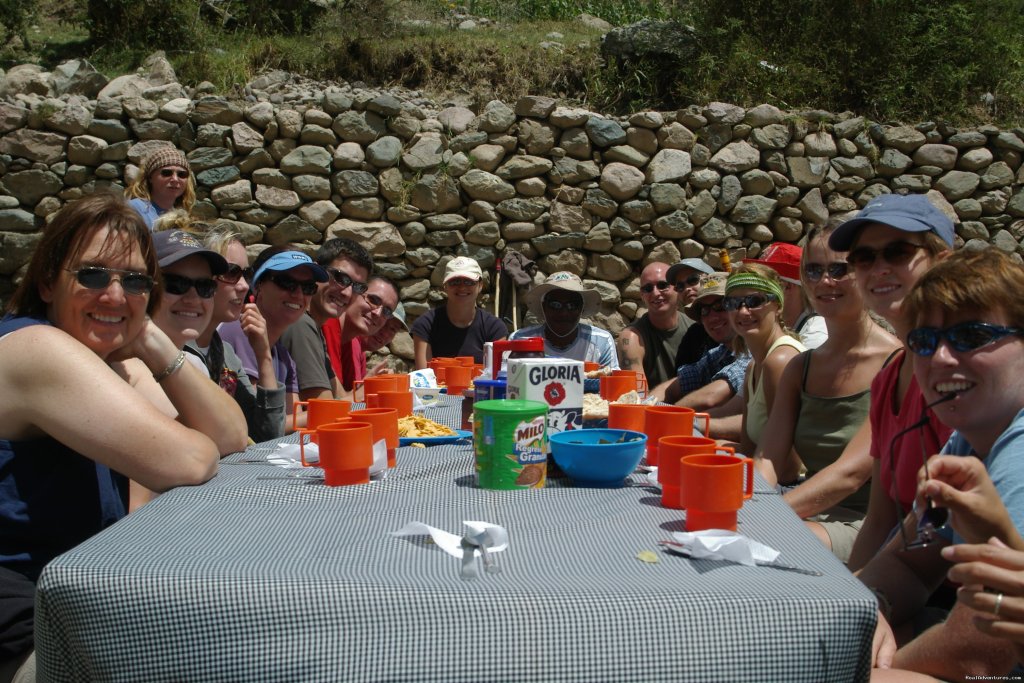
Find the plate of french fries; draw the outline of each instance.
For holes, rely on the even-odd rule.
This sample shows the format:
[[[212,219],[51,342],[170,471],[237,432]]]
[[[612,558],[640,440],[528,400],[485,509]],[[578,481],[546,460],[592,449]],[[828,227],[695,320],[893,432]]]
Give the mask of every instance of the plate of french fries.
[[[399,445],[404,446],[419,444],[430,446],[456,442],[462,439],[472,439],[472,432],[465,430],[455,430],[428,418],[416,414],[398,419]]]

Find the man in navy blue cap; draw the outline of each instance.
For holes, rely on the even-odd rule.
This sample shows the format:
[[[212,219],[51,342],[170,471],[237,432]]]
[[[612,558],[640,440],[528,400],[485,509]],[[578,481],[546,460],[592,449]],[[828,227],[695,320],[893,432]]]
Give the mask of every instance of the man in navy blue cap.
[[[280,340],[286,329],[300,320],[308,308],[313,295],[318,291],[318,283],[326,282],[330,277],[326,270],[316,263],[306,254],[283,247],[271,247],[261,253],[254,264],[253,288],[254,302],[265,320],[275,375],[286,390],[286,408],[290,410],[299,391],[296,367],[291,356]],[[242,362],[243,368],[253,382],[259,381],[258,360],[238,321],[223,324],[217,329],[223,340],[229,342]]]

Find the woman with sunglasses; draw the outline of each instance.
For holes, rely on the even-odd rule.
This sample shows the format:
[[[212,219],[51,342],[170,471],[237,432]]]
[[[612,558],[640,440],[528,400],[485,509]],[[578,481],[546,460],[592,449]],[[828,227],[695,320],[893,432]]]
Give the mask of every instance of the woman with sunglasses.
[[[0,326],[0,411],[0,566],[36,580],[45,563],[126,515],[126,477],[156,491],[202,483],[215,474],[220,453],[244,448],[245,436],[241,413],[233,405],[238,429],[220,418],[222,393],[186,360],[183,353],[149,318],[162,300],[152,236],[136,212],[121,197],[99,192],[62,208],[47,226]],[[169,406],[177,416],[167,414],[161,407]]]
[[[483,363],[483,343],[505,340],[508,333],[507,327],[495,316],[477,306],[477,300],[483,288],[483,274],[476,260],[462,256],[451,259],[446,265],[443,285],[446,297],[445,302],[417,318],[411,329],[414,344],[415,364],[416,369],[425,369],[432,357],[473,356],[476,363]]]
[[[923,478],[922,493],[896,540],[886,546],[862,570],[859,578],[887,599],[891,626],[898,628],[918,615],[950,566],[940,555],[941,549],[951,544],[984,542],[989,533],[996,533],[1007,542],[1018,544],[1024,524],[1024,385],[1024,305],[1018,293],[1024,289],[1024,269],[1007,255],[992,247],[979,252],[961,251],[941,261],[920,278],[902,306],[908,329],[905,343],[911,354],[914,376],[927,403],[934,406],[935,415],[954,430],[941,453],[980,459],[1008,515],[1012,530],[995,507],[970,506],[971,497],[984,497],[988,482],[971,466],[958,468],[946,458],[921,460],[936,451],[918,452],[916,482]],[[949,680],[1006,677],[1018,662],[1014,653],[1000,640],[975,628],[976,620],[989,618],[1003,606],[995,596],[969,604],[956,602],[946,619],[900,647],[893,659],[893,666]],[[935,495],[939,504],[952,505],[955,531],[964,533],[964,537],[942,529],[948,515],[938,514],[927,494]],[[937,528],[926,548],[918,535],[927,519]],[[931,478],[932,464],[936,475],[955,486]],[[888,625],[880,619],[879,632],[885,634]],[[953,489],[963,487],[966,495],[953,495]]]
[[[761,438],[782,373],[787,363],[806,348],[785,325],[782,316],[783,291],[781,281],[777,273],[769,267],[752,263],[743,263],[734,269],[727,280],[723,305],[728,314],[730,323],[736,332],[733,345],[736,352],[750,351],[751,357],[745,380],[746,401],[743,413],[740,452],[754,454]]]
[[[285,421],[285,388],[277,379],[265,320],[256,304],[248,301],[252,271],[249,267],[247,253],[239,235],[229,229],[216,228],[205,235],[204,246],[224,257],[227,263],[227,271],[214,276],[217,286],[212,299],[212,314],[209,322],[196,339],[186,343],[185,350],[201,361],[206,372],[241,408],[247,423],[249,438],[256,443],[283,436]],[[255,358],[256,379],[251,381],[232,345],[223,340],[217,330],[220,323],[239,322]]]
[[[921,451],[936,453],[952,431],[933,416],[913,376],[911,363],[906,362],[906,352],[898,352],[885,365],[872,383],[869,418],[854,441],[869,443],[873,460],[868,509],[848,561],[850,570],[860,569],[877,552],[913,503],[916,487],[916,473],[921,464]],[[913,325],[903,312],[903,302],[917,281],[952,248],[954,233],[953,223],[923,195],[890,195],[873,198],[853,219],[839,226],[829,238],[829,247],[837,251],[848,251],[846,260],[854,271],[865,305],[889,324],[901,340]],[[899,436],[921,419],[923,414],[929,417],[921,428]]]
[[[318,283],[327,282],[331,275],[307,255],[283,246],[266,248],[255,260],[251,299],[265,321],[267,338],[277,381],[284,386],[286,392],[285,407],[288,411],[297,399],[299,390],[296,367],[287,349],[280,341],[285,330],[300,320],[310,305],[312,297],[318,290]],[[253,334],[255,345],[250,341],[252,320],[245,316],[244,311],[238,320],[223,323],[217,328],[222,340],[231,344],[251,382],[260,382],[261,366],[265,364],[265,355],[261,349],[262,335]]]
[[[129,204],[141,215],[147,227],[152,230],[155,221],[162,215],[176,208],[180,208],[190,212],[196,201],[194,177],[191,173],[188,161],[184,153],[170,146],[165,146],[153,151],[143,160],[138,175],[125,191],[126,197],[130,198]]]
[[[764,477],[771,483],[795,484],[804,468],[807,479],[785,494],[785,500],[805,520],[815,535],[843,561],[847,560],[867,509],[871,463],[867,441],[851,442],[867,418],[870,401],[870,384],[888,357],[900,346],[899,340],[876,324],[868,314],[844,255],[828,248],[830,229],[815,228],[810,231],[802,253],[799,274],[816,313],[823,318],[828,332],[826,342],[795,357],[783,372],[770,413],[771,428],[764,433],[755,456]]]

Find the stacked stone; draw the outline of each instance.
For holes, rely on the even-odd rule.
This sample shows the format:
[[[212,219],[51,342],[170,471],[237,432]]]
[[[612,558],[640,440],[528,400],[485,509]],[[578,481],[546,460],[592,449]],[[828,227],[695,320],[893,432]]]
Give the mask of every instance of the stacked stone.
[[[518,250],[539,263],[540,275],[563,269],[578,273],[600,290],[605,304],[596,321],[616,333],[638,313],[637,272],[647,261],[699,257],[716,266],[721,247],[735,260],[756,255],[772,240],[797,242],[810,226],[844,218],[881,192],[925,192],[958,223],[959,244],[992,244],[1010,253],[1024,253],[1024,130],[983,127],[965,132],[933,121],[910,126],[880,124],[847,114],[820,112],[785,113],[767,104],[748,109],[718,102],[673,112],[641,112],[621,119],[561,105],[548,97],[524,97],[513,105],[493,100],[475,112],[463,106],[438,107],[411,91],[376,91],[360,86],[316,83],[276,71],[251,83],[242,103],[213,95],[208,84],[190,92],[175,82],[165,61],[155,56],[143,72],[104,83],[89,75],[88,85],[56,88],[53,74],[16,67],[4,78],[0,115],[0,296],[4,296],[34,247],[43,218],[67,201],[105,186],[121,187],[134,177],[144,156],[168,142],[186,151],[197,180],[197,214],[206,220],[231,222],[255,253],[265,245],[290,244],[311,252],[326,239],[340,235],[362,242],[380,263],[382,272],[400,283],[402,300],[413,317],[437,301],[444,264],[454,255],[473,256],[487,272],[504,250]]]

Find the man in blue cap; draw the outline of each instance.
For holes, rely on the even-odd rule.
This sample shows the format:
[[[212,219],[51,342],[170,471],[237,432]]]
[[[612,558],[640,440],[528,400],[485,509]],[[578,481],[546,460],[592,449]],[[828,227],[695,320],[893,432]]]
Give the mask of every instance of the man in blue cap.
[[[318,283],[326,282],[330,277],[326,270],[316,263],[306,254],[283,247],[271,247],[261,253],[254,264],[253,289],[254,302],[265,320],[275,376],[286,389],[286,408],[290,411],[299,391],[295,362],[280,340],[286,329],[303,318],[313,296],[318,290]],[[258,381],[260,364],[268,359],[258,359],[238,321],[223,324],[217,329],[223,340],[229,342],[242,362],[243,368],[253,382]]]

